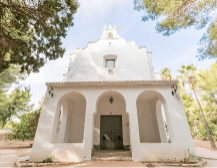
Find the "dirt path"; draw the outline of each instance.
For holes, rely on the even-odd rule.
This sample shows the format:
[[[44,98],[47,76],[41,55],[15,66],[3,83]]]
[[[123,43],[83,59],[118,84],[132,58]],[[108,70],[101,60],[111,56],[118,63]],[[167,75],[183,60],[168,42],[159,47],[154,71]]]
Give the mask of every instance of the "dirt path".
[[[29,156],[31,152],[31,148],[19,148],[17,149],[1,149],[0,152],[0,167],[13,167],[14,165],[14,164],[19,157]]]
[[[11,141],[6,139],[6,135],[5,134],[10,131],[8,130],[0,130],[0,167],[13,167],[14,165],[14,164],[19,157],[28,156],[30,155],[31,151],[30,144],[34,143],[32,142],[34,141],[27,141],[13,140]]]

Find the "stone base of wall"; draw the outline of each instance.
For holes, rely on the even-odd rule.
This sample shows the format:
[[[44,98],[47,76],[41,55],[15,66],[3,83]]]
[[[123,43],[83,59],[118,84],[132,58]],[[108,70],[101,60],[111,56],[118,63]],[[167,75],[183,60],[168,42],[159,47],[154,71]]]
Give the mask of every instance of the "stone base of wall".
[[[98,145],[93,145],[93,149],[96,150],[100,150],[100,146]]]

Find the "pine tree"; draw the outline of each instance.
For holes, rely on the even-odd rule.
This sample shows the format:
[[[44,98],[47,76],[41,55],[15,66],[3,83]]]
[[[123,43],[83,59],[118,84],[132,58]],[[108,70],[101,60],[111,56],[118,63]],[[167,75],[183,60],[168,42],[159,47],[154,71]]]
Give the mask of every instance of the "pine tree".
[[[75,14],[78,7],[79,6],[77,0],[39,0],[41,1],[35,0],[0,0],[0,68],[0,73],[9,68],[11,64],[16,64],[21,65],[21,72],[26,71],[28,74],[32,72],[38,72],[40,67],[41,67],[45,64],[47,60],[54,60],[58,58],[63,56],[66,49],[62,48],[61,38],[65,38],[67,29],[68,28],[73,25],[73,15]]]
[[[142,18],[143,21],[154,20],[158,20],[156,27],[157,32],[163,33],[163,35],[168,36],[173,34],[178,31],[192,26],[196,28],[196,29],[200,29],[204,28],[208,23],[209,25],[206,32],[200,40],[201,46],[198,50],[199,52],[199,58],[203,59],[206,58],[217,58],[217,18],[212,18],[212,12],[216,11],[217,7],[217,0],[202,0],[198,1],[194,0],[178,0],[180,1],[174,0],[134,0],[134,8],[139,11],[141,10],[145,10],[145,14]]]

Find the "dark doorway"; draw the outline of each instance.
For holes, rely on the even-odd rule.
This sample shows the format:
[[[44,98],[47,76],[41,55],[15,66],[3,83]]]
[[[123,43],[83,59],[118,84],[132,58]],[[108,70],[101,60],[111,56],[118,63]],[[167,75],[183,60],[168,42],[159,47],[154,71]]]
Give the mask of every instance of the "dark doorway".
[[[122,124],[122,115],[101,115],[100,128],[100,149],[123,149],[123,141]]]

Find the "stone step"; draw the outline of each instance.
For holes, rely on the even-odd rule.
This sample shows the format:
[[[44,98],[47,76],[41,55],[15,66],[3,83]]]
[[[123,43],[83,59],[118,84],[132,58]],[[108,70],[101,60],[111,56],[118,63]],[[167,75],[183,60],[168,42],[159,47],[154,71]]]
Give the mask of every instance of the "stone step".
[[[116,157],[101,157],[103,158],[95,157],[94,156],[90,159],[93,161],[132,161],[132,158],[128,157],[122,157],[124,158]]]
[[[95,150],[93,153],[92,159],[90,160],[95,161],[132,161],[132,158],[129,151],[117,150]]]

